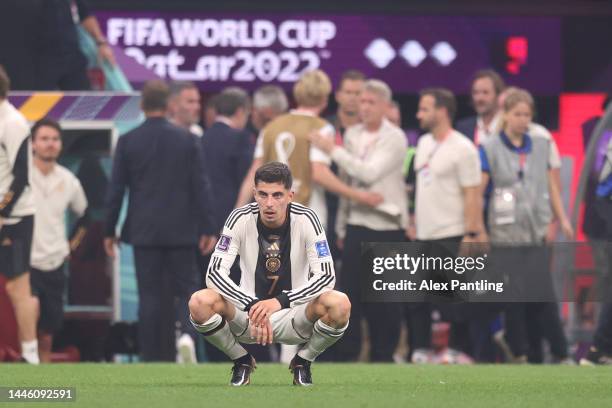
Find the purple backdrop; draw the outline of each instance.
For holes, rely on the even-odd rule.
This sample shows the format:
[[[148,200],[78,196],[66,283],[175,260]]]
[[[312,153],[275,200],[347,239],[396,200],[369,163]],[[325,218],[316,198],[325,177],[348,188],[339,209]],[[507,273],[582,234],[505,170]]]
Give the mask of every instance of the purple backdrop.
[[[264,83],[276,83],[289,88],[303,70],[318,67],[327,72],[335,83],[345,69],[359,69],[369,76],[379,78],[389,83],[395,92],[414,93],[426,86],[445,86],[460,94],[467,91],[471,75],[478,69],[488,67],[496,68],[510,84],[525,87],[540,95],[557,94],[561,89],[560,19],[552,17],[445,17],[321,15],[309,14],[281,14],[265,15],[214,13],[100,12],[96,14],[110,42],[162,77],[197,81],[202,90],[213,91],[229,85],[238,85],[252,89]],[[127,77],[132,80],[131,68],[125,68]]]

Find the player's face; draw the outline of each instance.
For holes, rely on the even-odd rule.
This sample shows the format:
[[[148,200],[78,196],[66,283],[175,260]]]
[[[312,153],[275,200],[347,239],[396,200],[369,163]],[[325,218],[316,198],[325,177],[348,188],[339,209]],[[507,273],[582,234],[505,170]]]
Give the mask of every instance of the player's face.
[[[523,135],[527,133],[528,126],[532,119],[532,111],[530,107],[527,103],[523,102],[518,102],[513,108],[506,112],[504,116],[505,126],[506,131],[516,135],[520,134]]]
[[[181,91],[179,95],[175,97],[171,104],[171,110],[173,116],[177,122],[185,126],[190,126],[197,123],[200,118],[200,112],[201,108],[199,91],[193,88],[189,88]]]
[[[359,107],[359,99],[363,88],[364,82],[360,80],[345,79],[336,93],[336,100],[341,111],[350,116],[357,115]]]
[[[478,115],[487,115],[496,111],[497,107],[497,97],[493,81],[489,78],[478,78],[473,84],[471,93],[472,95],[472,100],[474,108]]]
[[[420,128],[426,131],[429,131],[433,129],[437,123],[436,118],[436,113],[435,100],[433,96],[429,95],[425,95],[420,98],[417,112],[416,117],[420,124]]]
[[[264,225],[271,228],[279,227],[285,222],[287,211],[287,207],[292,200],[293,196],[293,192],[288,189],[281,183],[268,183],[261,181],[255,186],[254,193],[255,199],[258,204],[261,219]]]
[[[62,147],[62,143],[60,133],[54,128],[47,126],[42,126],[37,131],[35,137],[32,142],[32,147],[36,157],[44,161],[56,161],[60,154]]]

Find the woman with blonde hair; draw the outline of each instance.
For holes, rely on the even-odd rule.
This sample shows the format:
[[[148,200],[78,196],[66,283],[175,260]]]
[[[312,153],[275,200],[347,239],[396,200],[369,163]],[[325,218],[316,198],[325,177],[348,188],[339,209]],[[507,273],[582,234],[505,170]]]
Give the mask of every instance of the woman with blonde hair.
[[[507,275],[516,282],[520,274],[528,271],[521,294],[529,293],[532,297],[528,300],[538,303],[520,303],[518,298],[508,300],[516,302],[507,305],[505,314],[506,334],[512,350],[518,361],[527,361],[527,353],[538,346],[529,344],[535,326],[551,339],[551,349],[555,357],[561,360],[567,358],[567,346],[561,327],[553,292],[549,269],[549,260],[543,249],[548,227],[554,214],[565,236],[572,239],[574,232],[563,207],[558,184],[554,181],[553,170],[549,163],[551,141],[541,137],[533,137],[528,133],[534,112],[534,99],[527,90],[517,89],[506,96],[503,106],[502,126],[499,134],[486,140],[480,147],[483,193],[491,182],[487,211],[490,241],[494,246],[505,247],[504,253],[511,256],[500,266],[510,268]],[[508,247],[519,247],[508,251]]]

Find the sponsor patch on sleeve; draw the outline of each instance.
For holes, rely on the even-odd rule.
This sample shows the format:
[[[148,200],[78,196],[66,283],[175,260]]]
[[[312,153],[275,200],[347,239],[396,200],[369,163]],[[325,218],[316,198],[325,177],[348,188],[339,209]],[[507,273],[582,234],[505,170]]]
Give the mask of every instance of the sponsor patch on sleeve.
[[[232,238],[226,235],[221,235],[217,244],[217,249],[220,251],[224,252],[228,252]]]
[[[330,256],[330,252],[327,241],[326,240],[322,240],[315,243],[316,250],[319,258],[327,257]]]

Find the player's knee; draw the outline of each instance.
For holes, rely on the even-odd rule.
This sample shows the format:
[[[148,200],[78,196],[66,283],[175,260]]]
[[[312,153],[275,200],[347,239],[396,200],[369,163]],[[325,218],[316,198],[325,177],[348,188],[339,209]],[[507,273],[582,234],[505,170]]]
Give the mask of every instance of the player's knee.
[[[350,316],[351,308],[351,303],[347,295],[338,291],[334,291],[329,293],[329,313],[334,316],[334,320],[348,321]]]
[[[203,321],[207,320],[214,314],[215,298],[216,293],[209,289],[203,289],[193,294],[190,299],[188,305],[191,315],[195,320],[199,321]]]

